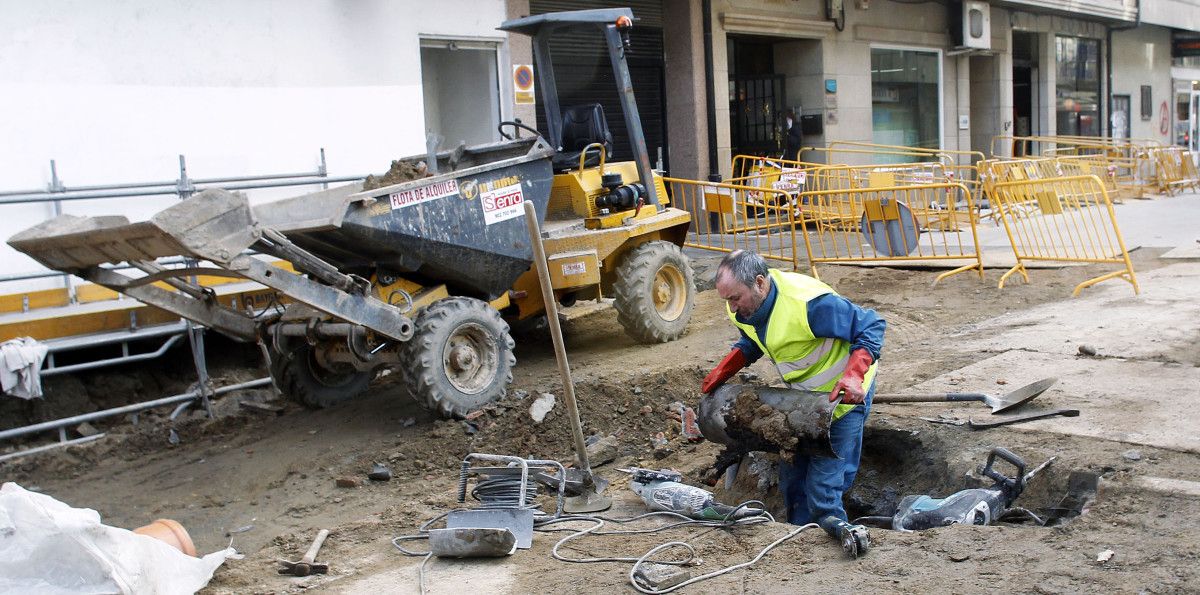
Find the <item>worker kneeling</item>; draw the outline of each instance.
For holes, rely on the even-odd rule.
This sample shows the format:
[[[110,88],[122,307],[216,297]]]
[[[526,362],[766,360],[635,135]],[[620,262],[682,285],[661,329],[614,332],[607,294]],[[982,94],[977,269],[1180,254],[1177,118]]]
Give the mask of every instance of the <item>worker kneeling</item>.
[[[721,260],[716,275],[716,290],[727,303],[727,313],[742,335],[727,356],[703,380],[702,391],[709,394],[736,373],[765,354],[771,357],[784,381],[791,388],[813,391],[828,391],[830,402],[841,400],[834,410],[829,441],[840,458],[796,455],[792,461],[780,461],[780,483],[789,523],[800,525],[815,522],[842,543],[853,556],[865,550],[866,543],[854,544],[865,531],[849,524],[841,499],[853,482],[859,466],[864,425],[871,406],[876,368],[886,324],[873,310],[865,309],[840,296],[829,286],[809,276],[769,268],[761,256],[751,251],[734,251]]]

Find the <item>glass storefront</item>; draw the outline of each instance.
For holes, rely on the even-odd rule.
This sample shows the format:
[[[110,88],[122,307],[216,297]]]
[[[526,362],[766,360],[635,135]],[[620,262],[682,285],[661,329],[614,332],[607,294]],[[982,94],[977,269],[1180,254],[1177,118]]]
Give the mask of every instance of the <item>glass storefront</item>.
[[[1100,41],[1096,39],[1056,36],[1056,90],[1057,134],[1064,136],[1101,136],[1101,129],[1099,112],[1100,84]]]
[[[901,49],[871,48],[872,115],[873,143],[928,148],[941,148],[941,121],[939,103],[941,79],[939,52]],[[895,161],[895,156],[888,156],[888,160]]]

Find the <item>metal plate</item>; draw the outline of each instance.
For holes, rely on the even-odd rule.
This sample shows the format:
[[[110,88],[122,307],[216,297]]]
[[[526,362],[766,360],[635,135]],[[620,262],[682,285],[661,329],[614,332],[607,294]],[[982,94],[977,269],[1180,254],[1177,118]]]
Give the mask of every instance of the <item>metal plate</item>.
[[[530,509],[490,509],[488,510],[458,510],[449,512],[446,519],[446,528],[487,528],[508,529],[516,538],[517,547],[521,549],[531,548],[533,535],[534,511]]]
[[[430,550],[435,556],[460,558],[467,557],[500,557],[510,555],[517,549],[516,539],[512,531],[506,528],[476,528],[454,528],[434,529],[429,531]]]
[[[886,198],[878,201],[878,207],[873,209],[868,204],[861,219],[861,229],[866,240],[880,256],[896,257],[909,255],[917,246],[920,232],[910,208],[902,202]]]

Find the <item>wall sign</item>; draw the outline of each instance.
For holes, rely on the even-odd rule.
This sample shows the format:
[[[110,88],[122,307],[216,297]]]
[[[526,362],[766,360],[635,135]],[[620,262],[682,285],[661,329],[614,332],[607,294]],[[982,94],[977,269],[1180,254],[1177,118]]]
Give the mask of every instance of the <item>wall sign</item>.
[[[516,105],[530,105],[535,104],[535,86],[533,69],[532,65],[526,64],[513,64],[514,99]]]

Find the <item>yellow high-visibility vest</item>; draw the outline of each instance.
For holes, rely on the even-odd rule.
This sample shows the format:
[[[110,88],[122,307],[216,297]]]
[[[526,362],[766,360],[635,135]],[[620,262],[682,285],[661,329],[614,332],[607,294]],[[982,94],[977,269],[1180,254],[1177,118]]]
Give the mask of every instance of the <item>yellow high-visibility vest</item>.
[[[753,325],[739,322],[726,303],[726,310],[730,318],[763,352],[771,358],[784,381],[792,388],[813,391],[830,392],[843,374],[849,359],[852,344],[841,339],[816,337],[809,326],[807,307],[809,301],[826,294],[837,294],[830,286],[806,275],[769,269],[769,274],[776,287],[776,299],[769,317],[765,342],[759,337]],[[876,373],[876,363],[872,363],[864,377],[863,390],[869,391]],[[839,419],[856,406],[851,404],[839,404],[834,411],[833,419]]]

